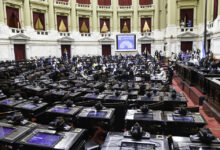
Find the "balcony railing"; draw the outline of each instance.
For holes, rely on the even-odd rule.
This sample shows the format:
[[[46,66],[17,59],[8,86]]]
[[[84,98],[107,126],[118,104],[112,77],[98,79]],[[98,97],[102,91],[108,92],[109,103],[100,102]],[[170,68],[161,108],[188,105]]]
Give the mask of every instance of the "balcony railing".
[[[180,27],[180,32],[184,33],[185,32],[194,32],[194,29],[196,28],[192,27]]]
[[[142,9],[146,9],[153,8],[153,4],[149,4],[151,5],[139,5],[139,8]]]
[[[82,37],[90,37],[91,35],[91,33],[80,33]]]
[[[98,5],[97,8],[101,10],[109,10],[113,8],[110,6],[102,5]]]
[[[60,36],[70,36],[70,33],[68,32],[59,32]]]
[[[38,30],[36,31],[38,35],[48,35],[48,32],[46,31],[42,31]]]
[[[24,30],[23,29],[15,28],[11,28],[12,33],[17,33],[15,34],[24,33]]]
[[[100,33],[101,35],[101,37],[110,37],[111,35],[111,33]]]
[[[141,36],[152,36],[152,32],[148,31],[150,32],[141,32]]]
[[[132,6],[130,5],[128,6],[119,6],[119,9],[124,10],[128,10],[132,9]]]
[[[210,29],[214,27],[214,22],[209,22],[207,26],[209,30]]]
[[[56,1],[56,4],[59,5],[69,5],[69,2],[61,1]]]
[[[78,3],[76,4],[77,8],[91,8],[91,4],[80,4]]]

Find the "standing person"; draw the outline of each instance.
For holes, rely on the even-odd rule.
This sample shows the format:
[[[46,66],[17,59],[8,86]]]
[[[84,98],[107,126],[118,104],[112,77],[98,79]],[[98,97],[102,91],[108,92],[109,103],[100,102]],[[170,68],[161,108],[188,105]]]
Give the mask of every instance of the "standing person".
[[[182,28],[186,27],[185,26],[185,22],[182,20],[181,19],[180,26]]]
[[[163,53],[166,52],[161,50],[160,53],[160,60],[163,64],[164,62],[164,58],[165,54]]]
[[[157,51],[156,49],[155,54],[155,55],[158,60],[159,54],[158,49]]]
[[[188,20],[187,27],[192,27],[192,21],[190,20]]]

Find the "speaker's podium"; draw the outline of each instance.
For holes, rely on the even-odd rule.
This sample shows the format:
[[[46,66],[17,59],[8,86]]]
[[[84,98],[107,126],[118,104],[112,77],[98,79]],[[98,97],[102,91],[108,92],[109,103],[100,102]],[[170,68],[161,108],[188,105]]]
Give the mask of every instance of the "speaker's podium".
[[[125,125],[126,129],[130,130],[133,125],[137,122],[142,126],[144,130],[149,131],[152,133],[156,133],[161,132],[163,123],[162,116],[162,111],[158,110],[148,110],[147,106],[143,105],[145,106],[142,106],[142,110],[138,109],[134,110],[127,110],[127,112],[125,118]]]

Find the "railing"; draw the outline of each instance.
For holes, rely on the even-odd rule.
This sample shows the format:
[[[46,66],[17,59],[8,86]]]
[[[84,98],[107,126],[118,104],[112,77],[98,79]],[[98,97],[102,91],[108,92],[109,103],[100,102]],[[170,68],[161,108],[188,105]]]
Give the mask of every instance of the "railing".
[[[139,5],[139,8],[142,9],[146,9],[153,8],[153,4],[149,4],[151,5]]]
[[[82,37],[90,37],[91,35],[91,33],[80,33]]]
[[[12,33],[16,33],[16,34],[20,33],[24,33],[24,30],[23,29],[15,28],[11,28]]]
[[[69,5],[69,2],[61,1],[56,1],[56,4],[61,5]]]
[[[40,35],[48,35],[48,33],[49,32],[45,31],[36,30],[37,34]]]
[[[119,9],[126,10],[128,10],[132,8],[132,6],[119,6]]]
[[[180,32],[193,32],[194,31],[194,27],[180,27]]]
[[[70,36],[70,33],[68,32],[59,32],[60,36]]]
[[[111,33],[100,33],[101,35],[101,37],[110,37],[111,35]]]
[[[141,36],[151,36],[152,34],[152,32],[143,32],[142,31]]]
[[[80,8],[91,8],[91,5],[89,4],[81,4],[77,3],[77,7]]]
[[[207,26],[208,26],[209,30],[210,29],[214,27],[214,22],[209,22]]]
[[[98,9],[104,10],[108,10],[112,8],[111,6],[101,5],[96,6],[98,7]]]

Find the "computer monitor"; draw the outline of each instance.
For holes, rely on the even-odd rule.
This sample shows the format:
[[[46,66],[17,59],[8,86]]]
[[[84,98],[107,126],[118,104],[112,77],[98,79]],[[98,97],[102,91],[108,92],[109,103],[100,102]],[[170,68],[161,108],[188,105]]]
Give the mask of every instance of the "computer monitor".
[[[107,114],[107,112],[103,111],[96,111],[98,112],[94,111],[90,111],[88,114],[88,117],[93,117],[100,118],[104,118]]]
[[[62,113],[66,113],[70,111],[70,109],[69,108],[55,107],[54,110],[53,108],[51,112]]]
[[[8,105],[12,104],[14,101],[12,100],[7,100],[9,99],[1,101],[1,104]]]
[[[37,107],[36,105],[32,104],[27,104],[22,107],[28,109],[33,109]]]
[[[30,144],[44,146],[48,147],[52,147],[56,145],[60,140],[62,137],[61,135],[45,133],[37,132],[39,133],[34,134],[31,138],[26,141],[26,142]]]
[[[3,138],[14,131],[15,129],[7,127],[0,127],[0,139]]]
[[[174,121],[180,121],[189,122],[193,122],[193,118],[190,116],[178,116],[174,115],[173,118]]]

